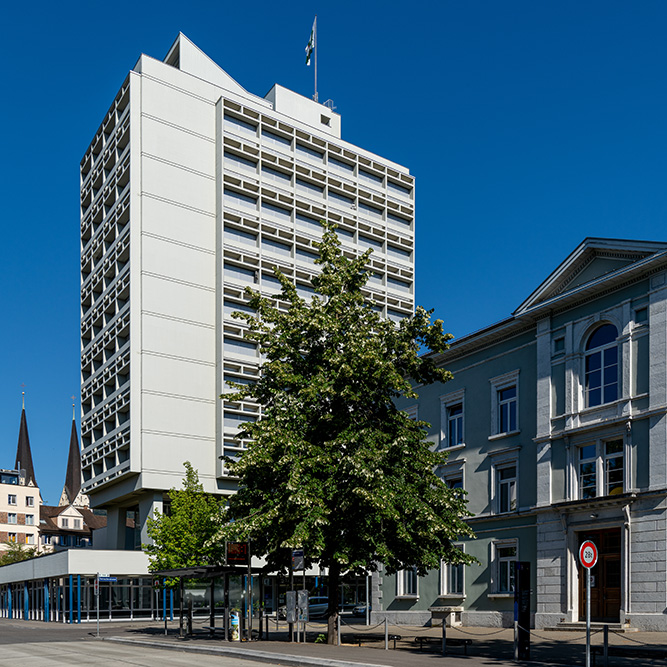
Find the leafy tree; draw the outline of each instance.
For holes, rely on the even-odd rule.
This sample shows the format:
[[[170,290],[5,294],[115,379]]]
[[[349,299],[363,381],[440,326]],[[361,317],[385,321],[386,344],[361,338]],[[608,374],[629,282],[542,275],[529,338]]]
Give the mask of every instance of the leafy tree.
[[[148,533],[154,543],[142,546],[149,556],[149,570],[155,571],[206,565],[213,565],[221,563],[224,557],[224,545],[210,539],[218,532],[222,510],[222,501],[204,492],[203,487],[199,480],[198,473],[188,461],[184,465],[186,472],[181,489],[170,490],[171,509],[169,514],[155,512],[153,517],[148,519]]]
[[[436,367],[432,357],[419,355],[420,350],[444,351],[452,335],[443,333],[442,320],[430,321],[430,313],[419,306],[415,314],[397,324],[380,316],[365,302],[362,290],[368,278],[367,266],[369,252],[354,260],[343,257],[334,226],[324,222],[325,232],[319,248],[321,273],[311,281],[316,293],[310,302],[300,298],[290,280],[275,270],[282,287],[281,306],[251,289],[247,290],[254,313],[234,313],[248,325],[246,338],[257,343],[265,359],[258,382],[250,385],[233,384],[234,393],[222,396],[227,401],[255,400],[263,406],[261,419],[243,424],[239,436],[252,442],[239,460],[226,460],[232,474],[240,478],[240,489],[229,501],[227,518],[234,520],[221,529],[219,539],[252,539],[254,553],[266,553],[268,570],[288,568],[291,548],[303,547],[307,561],[329,568],[328,642],[334,643],[341,576],[346,572],[374,570],[381,561],[389,572],[415,566],[420,574],[439,566],[441,559],[454,563],[473,561],[450,542],[472,532],[462,518],[467,513],[464,495],[448,488],[435,472],[446,458],[425,440],[424,422],[413,421],[393,403],[399,396],[417,397],[409,378],[416,384],[448,381],[452,374]]]
[[[4,549],[0,553],[0,566],[2,566],[27,560],[35,557],[38,555],[38,551],[37,547],[32,547],[12,541],[3,543]]]

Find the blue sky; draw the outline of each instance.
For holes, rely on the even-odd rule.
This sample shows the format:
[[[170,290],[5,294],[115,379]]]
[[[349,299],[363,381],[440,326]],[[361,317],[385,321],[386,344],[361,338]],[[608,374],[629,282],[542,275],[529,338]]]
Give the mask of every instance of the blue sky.
[[[162,59],[180,29],[252,93],[263,94],[276,82],[311,96],[313,70],[304,66],[304,51],[314,14],[319,16],[319,99],[333,99],[342,118],[343,138],[409,167],[417,179],[417,303],[434,309],[450,332],[460,336],[505,318],[586,235],[665,241],[667,206],[667,3],[658,1],[442,0],[438,2],[258,2],[253,4],[212,2],[38,2],[4,6],[3,103],[0,107],[1,188],[4,241],[0,250],[0,289],[4,319],[0,332],[0,467],[13,467],[24,383],[28,420],[37,476],[46,502],[57,503],[64,480],[73,395],[79,395],[79,252],[78,163],[112,99],[141,52]]]

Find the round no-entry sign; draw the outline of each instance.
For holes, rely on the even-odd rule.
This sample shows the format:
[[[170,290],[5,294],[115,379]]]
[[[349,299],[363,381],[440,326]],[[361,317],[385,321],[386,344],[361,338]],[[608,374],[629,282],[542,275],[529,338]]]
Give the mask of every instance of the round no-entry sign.
[[[581,546],[579,552],[579,558],[581,563],[584,567],[590,569],[596,565],[598,558],[598,549],[592,541],[585,541]]]

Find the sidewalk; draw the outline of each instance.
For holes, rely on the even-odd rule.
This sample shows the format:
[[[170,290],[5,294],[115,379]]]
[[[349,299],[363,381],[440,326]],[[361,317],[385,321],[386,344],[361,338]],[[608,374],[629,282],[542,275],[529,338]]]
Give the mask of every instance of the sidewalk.
[[[279,632],[271,631],[269,641],[259,641],[235,643],[223,641],[219,634],[213,637],[196,622],[193,637],[184,640],[178,638],[178,624],[172,621],[165,637],[163,625],[155,624],[148,626],[141,624],[127,625],[122,628],[104,625],[102,638],[110,641],[198,653],[209,653],[296,667],[349,667],[363,665],[394,667],[433,667],[434,661],[446,660],[449,667],[473,667],[492,664],[501,667],[518,664],[513,661],[513,630],[486,628],[447,628],[447,637],[473,640],[465,656],[462,647],[450,647],[445,658],[440,655],[437,643],[420,652],[413,639],[419,636],[441,638],[441,628],[389,626],[389,634],[399,634],[402,639],[396,642],[396,649],[384,650],[384,627],[380,626],[367,633],[363,625],[341,628],[344,640],[353,641],[352,635],[367,636],[369,641],[362,641],[362,645],[346,643],[336,647],[314,642],[317,636],[326,632],[324,624],[309,623],[307,643],[288,643],[284,623]],[[576,666],[585,664],[585,633],[569,632],[531,631],[531,661],[523,664],[539,664]],[[646,647],[664,648],[667,643],[667,633],[637,633],[618,635],[610,633],[609,646]],[[665,662],[655,658],[610,656],[609,667],[631,667],[652,666]],[[591,646],[602,645],[602,632],[592,637]],[[598,656],[595,663],[602,667],[602,657]]]

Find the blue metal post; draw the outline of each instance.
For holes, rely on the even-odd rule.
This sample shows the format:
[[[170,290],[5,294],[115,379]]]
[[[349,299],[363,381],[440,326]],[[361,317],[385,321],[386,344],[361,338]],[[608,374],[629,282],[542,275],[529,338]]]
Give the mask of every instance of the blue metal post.
[[[69,574],[69,623],[72,624],[73,622],[73,575]]]
[[[24,581],[24,620],[28,620],[29,616],[29,604],[28,587],[28,583]]]
[[[49,580],[44,578],[44,621],[49,623],[50,619],[50,611]]]
[[[77,623],[81,624],[81,575],[77,575]]]
[[[12,619],[12,600],[11,585],[12,584],[8,585],[8,617]]]
[[[174,619],[174,605],[173,588],[169,590],[170,600],[170,620],[173,621]]]
[[[162,620],[166,620],[166,600],[167,596],[166,583],[166,579],[163,579],[162,598],[163,596],[163,615]]]

